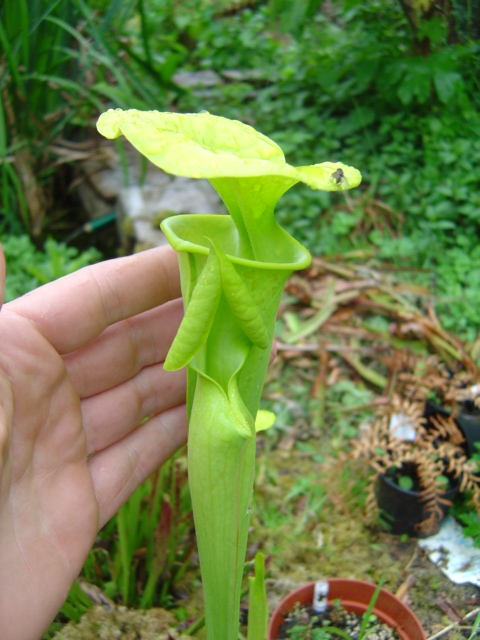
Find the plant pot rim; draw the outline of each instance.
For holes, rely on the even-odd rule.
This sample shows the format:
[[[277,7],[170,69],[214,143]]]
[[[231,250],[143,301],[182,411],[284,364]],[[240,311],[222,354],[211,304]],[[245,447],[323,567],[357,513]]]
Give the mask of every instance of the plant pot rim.
[[[442,521],[448,512],[449,504],[453,502],[459,493],[460,485],[460,479],[446,491],[441,491],[441,495],[446,501],[439,503],[441,513],[435,511],[436,515],[434,522],[429,520],[432,510],[426,507],[426,503],[422,502],[422,492],[404,489],[391,479],[383,474],[378,474],[374,487],[374,493],[379,510],[386,518],[386,529],[393,534],[406,534],[417,537],[424,537],[436,533]],[[423,522],[431,522],[427,528],[422,528]]]
[[[379,473],[378,478],[390,486],[395,488],[399,493],[418,499],[421,495],[421,491],[416,490],[404,489],[392,479],[385,473]],[[448,499],[450,494],[454,498],[458,492],[460,484],[460,479],[449,479],[450,485],[447,489],[442,492],[444,496]]]
[[[382,587],[377,600],[373,612],[379,619],[395,629],[401,640],[426,640],[426,635],[418,619],[410,608],[394,595]],[[345,609],[361,614],[365,612],[376,588],[376,585],[366,581],[347,578],[330,578],[326,580],[329,585],[328,604],[338,599]],[[274,611],[270,619],[267,634],[267,640],[277,640],[279,627],[283,622],[287,612],[293,609],[296,603],[303,604],[312,603],[315,582],[310,582],[294,590],[283,599]]]
[[[461,446],[469,459],[475,452],[475,443],[480,442],[480,413],[470,413],[462,410],[455,412],[450,408],[446,408],[428,399],[425,404],[426,415],[439,414],[445,417],[452,416],[454,419],[458,428],[465,439]]]

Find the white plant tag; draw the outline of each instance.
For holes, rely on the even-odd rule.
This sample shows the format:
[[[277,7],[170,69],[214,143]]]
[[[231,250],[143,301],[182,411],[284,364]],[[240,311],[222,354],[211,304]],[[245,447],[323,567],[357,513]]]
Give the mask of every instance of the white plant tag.
[[[320,580],[315,583],[314,590],[312,606],[314,613],[325,613],[327,606],[327,599],[329,590],[329,586],[328,581],[324,580]]]
[[[400,412],[392,415],[390,419],[390,431],[393,437],[407,441],[414,441],[416,436],[416,430],[412,424],[411,419],[408,415]]]

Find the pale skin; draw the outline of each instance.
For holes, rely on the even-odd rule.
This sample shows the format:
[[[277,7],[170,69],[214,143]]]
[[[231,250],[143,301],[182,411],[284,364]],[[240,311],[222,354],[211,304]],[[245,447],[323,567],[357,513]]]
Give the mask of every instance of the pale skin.
[[[162,364],[183,315],[176,254],[168,247],[94,265],[43,287],[3,306],[0,312],[0,633],[2,640],[39,640],[64,602],[94,542],[97,532],[116,512],[142,481],[186,442],[185,372],[164,372]],[[4,299],[5,264],[0,250],[0,302]]]

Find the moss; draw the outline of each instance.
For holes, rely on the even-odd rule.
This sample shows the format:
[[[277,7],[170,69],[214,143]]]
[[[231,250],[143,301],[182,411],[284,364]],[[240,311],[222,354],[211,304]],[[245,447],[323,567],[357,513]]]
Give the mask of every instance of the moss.
[[[176,621],[172,612],[161,609],[153,609],[145,611],[129,610],[124,607],[119,607],[112,611],[107,612],[99,605],[88,610],[78,624],[70,623],[54,636],[56,640],[188,640],[187,636],[181,635],[175,631]]]

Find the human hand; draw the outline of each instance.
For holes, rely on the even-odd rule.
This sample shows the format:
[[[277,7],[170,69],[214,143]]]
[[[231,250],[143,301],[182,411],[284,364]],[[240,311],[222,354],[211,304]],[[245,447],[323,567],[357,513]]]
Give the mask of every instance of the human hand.
[[[162,365],[183,314],[176,254],[168,246],[89,267],[44,286],[2,307],[0,314],[0,635],[3,640],[38,640],[62,605],[89,552],[99,529],[111,518],[141,482],[186,442],[185,372],[164,372]],[[0,303],[3,299],[5,272],[3,255],[0,255]],[[138,426],[149,415],[147,423]]]

